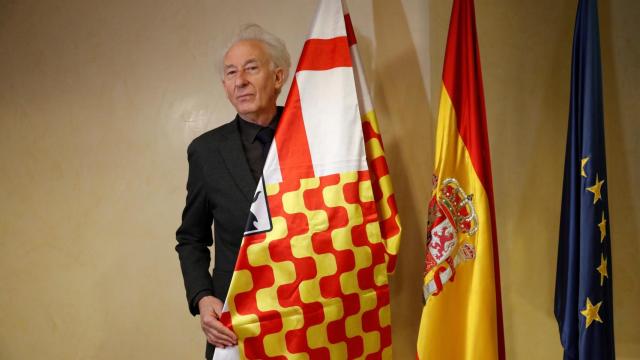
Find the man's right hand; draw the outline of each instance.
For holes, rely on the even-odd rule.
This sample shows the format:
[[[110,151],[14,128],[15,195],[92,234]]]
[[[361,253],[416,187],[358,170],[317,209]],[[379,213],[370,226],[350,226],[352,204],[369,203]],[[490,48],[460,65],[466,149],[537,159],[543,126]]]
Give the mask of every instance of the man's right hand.
[[[224,348],[228,346],[237,345],[237,336],[229,329],[222,324],[219,319],[224,304],[218,299],[212,296],[206,296],[199,300],[198,304],[200,315],[201,327],[206,337],[208,342],[220,348]]]

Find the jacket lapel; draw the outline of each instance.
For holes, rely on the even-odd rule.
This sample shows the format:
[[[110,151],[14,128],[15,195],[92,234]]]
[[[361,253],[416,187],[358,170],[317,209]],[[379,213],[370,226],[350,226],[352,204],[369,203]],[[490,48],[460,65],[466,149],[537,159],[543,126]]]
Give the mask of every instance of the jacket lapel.
[[[257,185],[251,173],[242,145],[237,122],[237,118],[228,124],[225,131],[226,141],[218,149],[231,176],[238,187],[250,203],[252,202],[254,193],[257,187]]]

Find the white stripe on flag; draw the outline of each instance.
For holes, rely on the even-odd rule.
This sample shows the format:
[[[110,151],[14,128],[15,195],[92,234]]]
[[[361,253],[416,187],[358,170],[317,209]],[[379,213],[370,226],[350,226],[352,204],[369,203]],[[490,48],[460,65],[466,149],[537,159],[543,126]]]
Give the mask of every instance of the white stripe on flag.
[[[296,80],[299,84],[301,107],[315,174],[321,176],[349,171],[368,170],[365,153],[363,137],[352,68],[346,67],[341,67],[323,71],[301,71],[296,74]]]
[[[373,106],[370,95],[369,90],[367,85],[362,63],[359,54],[358,49],[356,43],[350,47],[350,52],[352,60],[354,71],[356,75],[355,79],[358,92],[358,98],[361,112],[365,114],[373,110]]]
[[[342,6],[340,2],[333,0],[321,0],[310,32],[309,39],[331,39],[337,37],[346,36],[346,31],[343,17]]]
[[[277,147],[277,142],[275,138],[274,139],[271,146],[263,169],[263,173],[265,184],[274,184],[282,182],[282,176],[279,161]]]

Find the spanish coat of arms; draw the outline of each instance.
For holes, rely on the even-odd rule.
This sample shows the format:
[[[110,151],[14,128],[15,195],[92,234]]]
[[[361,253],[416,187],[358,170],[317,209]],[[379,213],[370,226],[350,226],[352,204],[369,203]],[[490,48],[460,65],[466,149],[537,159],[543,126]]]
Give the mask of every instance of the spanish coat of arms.
[[[478,219],[473,204],[473,196],[465,193],[456,179],[448,178],[441,182],[434,192],[428,207],[428,216],[425,263],[425,272],[423,294],[426,302],[430,296],[437,296],[442,290],[444,285],[449,281],[454,281],[457,266],[463,261],[475,259],[475,250],[471,237],[478,231]],[[438,186],[438,178],[434,175],[434,186]]]

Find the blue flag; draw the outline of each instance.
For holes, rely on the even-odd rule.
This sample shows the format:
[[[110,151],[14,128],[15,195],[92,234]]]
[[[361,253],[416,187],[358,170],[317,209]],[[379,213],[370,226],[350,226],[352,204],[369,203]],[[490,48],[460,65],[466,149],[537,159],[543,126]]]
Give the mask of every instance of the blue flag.
[[[561,342],[564,348],[564,359],[615,359],[612,277],[611,241],[610,237],[604,133],[602,83],[597,0],[580,0],[574,30],[569,124],[567,138],[560,227],[555,294],[555,314],[559,327]]]

